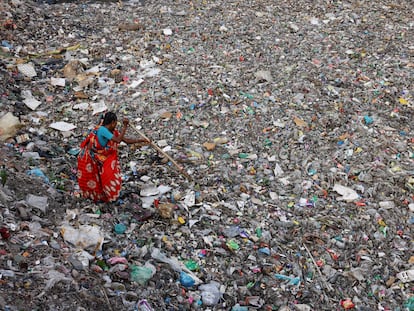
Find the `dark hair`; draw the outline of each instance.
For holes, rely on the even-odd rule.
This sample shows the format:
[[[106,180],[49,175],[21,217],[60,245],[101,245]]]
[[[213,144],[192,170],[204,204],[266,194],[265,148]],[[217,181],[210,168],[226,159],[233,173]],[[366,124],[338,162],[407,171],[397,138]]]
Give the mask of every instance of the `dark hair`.
[[[102,126],[103,125],[107,125],[113,122],[113,121],[117,121],[117,117],[115,113],[111,112],[107,112],[104,117],[103,120]]]

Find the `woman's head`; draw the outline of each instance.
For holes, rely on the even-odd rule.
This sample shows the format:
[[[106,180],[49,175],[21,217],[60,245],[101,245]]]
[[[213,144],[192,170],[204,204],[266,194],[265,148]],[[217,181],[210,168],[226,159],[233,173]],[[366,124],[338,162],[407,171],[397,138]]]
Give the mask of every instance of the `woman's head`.
[[[104,126],[109,125],[115,121],[115,122],[117,121],[117,117],[115,113],[111,112],[107,112],[104,117],[103,120],[103,121],[102,125]]]

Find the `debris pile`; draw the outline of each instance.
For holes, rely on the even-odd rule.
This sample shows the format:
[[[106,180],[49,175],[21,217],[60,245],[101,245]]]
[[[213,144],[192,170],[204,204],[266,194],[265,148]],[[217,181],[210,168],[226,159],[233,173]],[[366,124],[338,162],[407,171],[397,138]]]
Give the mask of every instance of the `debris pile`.
[[[0,215],[0,310],[234,310],[414,310],[414,119],[414,26],[411,1],[258,1],[33,1],[7,0],[0,2]],[[105,111],[115,111],[120,119],[128,117],[131,123],[126,136],[149,136],[152,146],[121,145],[119,151],[123,177],[122,195],[112,204],[95,203],[81,198],[76,176],[79,145]]]

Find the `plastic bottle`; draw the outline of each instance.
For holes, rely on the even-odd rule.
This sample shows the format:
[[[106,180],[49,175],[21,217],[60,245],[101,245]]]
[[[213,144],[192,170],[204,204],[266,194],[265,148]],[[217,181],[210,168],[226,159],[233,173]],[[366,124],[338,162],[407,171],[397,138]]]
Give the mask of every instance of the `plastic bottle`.
[[[259,227],[257,227],[255,231],[256,232],[256,236],[259,238],[263,237],[262,236],[262,229]]]

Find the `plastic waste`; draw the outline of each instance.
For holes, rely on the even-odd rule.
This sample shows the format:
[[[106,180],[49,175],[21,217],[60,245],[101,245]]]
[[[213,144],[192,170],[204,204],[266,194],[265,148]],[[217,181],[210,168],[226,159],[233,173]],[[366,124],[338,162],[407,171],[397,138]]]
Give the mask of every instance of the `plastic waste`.
[[[303,304],[296,304],[294,305],[295,309],[295,310],[300,311],[312,311],[312,309],[309,305]]]
[[[54,122],[49,125],[49,127],[50,127],[57,130],[64,132],[71,131],[75,129],[77,127],[74,124],[63,121],[57,121],[59,122]]]
[[[15,136],[17,131],[20,126],[20,122],[18,118],[11,113],[9,112],[5,114],[0,118],[0,141],[4,141],[11,137]]]
[[[288,284],[291,285],[299,285],[300,283],[300,277],[291,277],[280,274],[276,274],[274,275],[276,279],[289,281]]]
[[[130,267],[131,273],[130,271],[131,280],[141,285],[145,285],[148,281],[148,280],[152,278],[156,271],[156,268],[151,264],[147,262],[144,266],[139,266],[133,265]]]
[[[191,271],[195,271],[199,270],[199,266],[196,261],[192,260],[186,260],[184,263],[187,268]]]
[[[407,310],[408,311],[414,311],[414,296],[411,297],[404,302],[404,306]]]
[[[364,116],[364,121],[366,125],[368,125],[372,124],[374,120],[373,119],[372,117],[368,116]]]
[[[127,228],[125,224],[121,223],[117,223],[119,224],[115,224],[114,229],[115,233],[118,234],[124,234]]]
[[[44,173],[41,169],[37,168],[33,168],[35,169],[28,170],[27,173],[28,175],[33,176],[40,177],[45,183],[49,183],[49,179]]]
[[[142,299],[137,302],[135,308],[136,311],[154,311],[154,310],[146,299]]]
[[[94,259],[95,257],[83,250],[76,250],[73,254],[72,256],[78,261],[79,261],[82,266],[83,269],[85,269],[89,267],[89,265],[90,261]]]
[[[35,98],[30,90],[25,90],[23,91],[22,92],[22,96],[24,99],[23,101],[25,105],[31,109],[32,110],[36,110],[42,103],[42,102]]]
[[[59,86],[64,87],[66,83],[66,80],[63,78],[57,78],[51,77],[51,81],[50,79],[51,85],[55,86]]]
[[[141,188],[140,193],[141,196],[144,197],[154,196],[159,195],[160,191],[159,191],[158,187],[155,186],[151,184],[148,184]]]
[[[41,158],[38,152],[34,152],[26,151],[22,153],[22,157],[27,159],[38,160]]]
[[[3,240],[8,240],[10,237],[10,233],[8,229],[9,228],[3,227],[1,227],[0,230],[0,234]]]
[[[124,257],[112,257],[107,260],[107,264],[108,263],[112,265],[119,264],[119,263],[124,264],[128,264],[128,260]]]
[[[129,166],[134,176],[138,175],[137,174],[137,162],[135,161],[130,161],[129,164]]]
[[[229,238],[233,238],[237,236],[241,233],[242,229],[238,226],[230,226],[232,227],[225,228],[223,233],[224,233],[225,236]]]
[[[356,306],[355,305],[352,301],[352,300],[348,298],[348,299],[341,300],[340,303],[342,307],[346,310],[352,309]]]
[[[9,240],[0,239],[0,257],[12,277],[1,275],[0,310],[36,309],[41,304],[53,309],[70,304],[74,296],[79,307],[99,303],[117,310],[132,310],[145,297],[155,310],[192,309],[231,309],[238,301],[241,309],[290,311],[309,310],[345,310],[339,302],[349,296],[356,310],[407,310],[413,282],[398,272],[413,270],[412,244],[414,219],[413,132],[412,121],[413,89],[412,1],[311,1],[274,1],[260,2],[198,1],[194,2],[148,1],[36,1],[0,1],[0,32],[4,35],[0,47],[0,116],[10,111],[21,123],[0,149],[0,167],[6,165],[8,177],[5,187],[0,186],[0,226],[9,229]],[[123,181],[115,212],[100,214],[102,203],[82,198],[77,179],[77,158],[81,141],[105,111],[116,111],[119,131],[124,116],[130,120],[126,135],[133,136],[133,128],[141,129],[190,174],[193,180],[185,180],[167,158],[161,158],[153,147],[119,144],[117,152]],[[81,224],[98,227],[104,240],[100,250],[97,236],[87,249],[70,243],[58,231],[63,222],[79,231]],[[215,280],[226,280],[220,288],[221,299],[216,306],[205,306],[196,276],[206,283]],[[150,259],[157,264],[157,272],[143,285],[131,280],[131,267]],[[28,193],[49,199],[46,214],[24,201]],[[56,270],[74,281],[58,281],[45,293],[48,270]],[[25,172],[38,166],[50,179],[52,187]],[[69,132],[48,126],[57,120],[77,126]],[[178,282],[181,271],[190,276],[196,284],[187,288]],[[124,223],[128,230],[120,234],[114,230],[117,223]],[[165,194],[159,185],[172,189]],[[163,256],[152,253],[155,246]],[[15,295],[16,289],[25,295]]]
[[[359,196],[356,191],[348,187],[343,186],[339,184],[335,184],[333,188],[333,191],[335,191],[341,195],[341,197],[338,197],[338,200],[342,201],[351,202],[358,199],[359,197]]]
[[[64,224],[61,227],[60,231],[65,241],[77,247],[84,249],[90,249],[94,252],[100,250],[101,250],[104,239],[104,237],[99,227],[97,226],[85,225],[81,225],[77,228],[70,226],[72,225]]]
[[[195,285],[195,280],[188,274],[182,271],[181,270],[179,277],[180,284],[184,286],[185,287],[191,287]]]
[[[31,194],[28,194],[26,197],[26,201],[28,205],[34,208],[38,209],[44,213],[46,213],[49,204],[48,201],[48,197],[44,196],[39,196]]]
[[[23,63],[18,65],[17,67],[20,72],[27,77],[32,78],[36,76],[37,76],[36,70],[35,69],[33,63],[29,62],[30,63]]]
[[[233,306],[231,310],[232,311],[247,311],[250,309],[246,306],[240,306],[240,304],[237,304]]]
[[[58,271],[54,270],[49,270],[46,275],[47,279],[48,279],[46,283],[45,290],[46,291],[47,291],[53,288],[57,283],[61,282],[65,282],[67,283],[72,281],[72,278],[68,277],[64,274]]]
[[[3,277],[13,278],[17,275],[16,274],[13,270],[0,269],[0,275],[3,279]]]
[[[235,251],[239,250],[240,248],[239,244],[234,240],[230,240],[226,242],[226,245],[230,250]]]
[[[169,258],[164,254],[157,248],[153,248],[151,252],[151,257],[156,260],[169,264],[171,268],[175,271],[180,272],[184,272],[190,276],[194,281],[194,285],[197,285],[203,283],[199,278],[182,263],[178,261],[174,258]]]
[[[212,281],[209,283],[200,285],[198,288],[201,292],[202,300],[203,304],[207,306],[212,306],[217,305],[221,297],[220,286],[219,282]]]
[[[412,270],[408,270],[400,272],[396,275],[403,283],[411,282],[414,281],[414,269]]]

